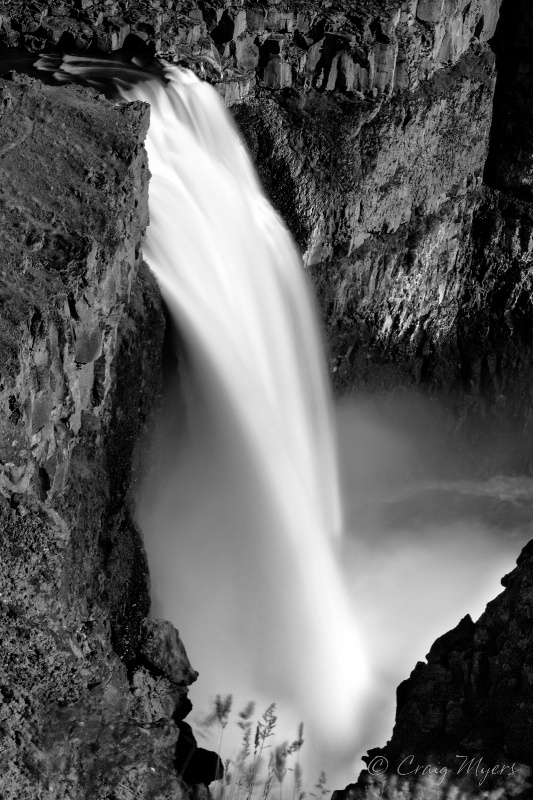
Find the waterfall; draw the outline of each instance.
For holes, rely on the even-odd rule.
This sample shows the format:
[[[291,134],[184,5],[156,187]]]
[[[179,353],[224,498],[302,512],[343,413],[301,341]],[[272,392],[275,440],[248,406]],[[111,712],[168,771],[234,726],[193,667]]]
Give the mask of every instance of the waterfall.
[[[75,79],[99,85],[104,72],[124,99],[150,102],[151,120],[146,142],[151,176],[149,191],[150,222],[143,246],[144,257],[156,276],[174,326],[180,371],[166,395],[162,417],[147,458],[151,465],[139,496],[138,515],[148,552],[157,614],[169,617],[180,630],[205,695],[229,691],[243,700],[276,701],[292,726],[285,736],[295,735],[297,722],[304,720],[316,741],[314,770],[329,766],[320,760],[332,755],[355,762],[354,737],[366,670],[352,609],[339,564],[342,551],[342,519],[329,385],[313,299],[293,239],[263,193],[246,150],[217,92],[187,70],[164,65],[164,77],[144,75],[132,81],[132,68],[103,60],[68,56],[52,66],[58,79]]]
[[[341,523],[335,442],[326,369],[314,305],[299,256],[287,229],[264,195],[248,155],[216,91],[186,70],[170,67],[166,69],[167,86],[151,80],[124,92],[125,98],[147,100],[151,106],[151,123],[146,143],[150,169],[150,222],[144,246],[145,258],[156,275],[183,347],[190,434],[186,462],[178,472],[178,484],[187,485],[200,511],[200,531],[194,506],[188,524],[180,525],[180,505],[174,505],[179,486],[167,482],[167,498],[162,497],[159,479],[150,510],[141,516],[149,551],[153,529],[171,520],[187,554],[189,577],[207,574],[212,585],[204,589],[209,597],[200,626],[209,631],[205,645],[221,670],[233,672],[246,686],[226,684],[228,691],[272,692],[272,700],[281,699],[337,747],[349,745],[353,733],[364,670],[355,624],[337,561]],[[216,512],[205,516],[206,493],[224,496]],[[185,615],[194,613],[194,587],[189,599],[181,595]],[[172,613],[169,603],[163,602],[165,614]],[[176,625],[183,627],[176,608]]]
[[[243,707],[249,699],[278,703],[283,739],[294,739],[299,721],[305,721],[304,783],[308,788],[320,768],[328,770],[329,787],[343,786],[357,775],[356,755],[387,740],[394,720],[394,688],[427,653],[433,641],[468,612],[476,618],[499,589],[499,577],[513,568],[517,552],[532,536],[533,490],[530,476],[467,477],[461,458],[449,435],[446,404],[439,423],[438,404],[398,391],[390,398],[355,396],[337,408],[346,520],[342,520],[328,385],[313,303],[294,243],[262,193],[248,156],[216,92],[187,71],[118,54],[114,59],[48,54],[37,65],[64,81],[79,80],[119,100],[144,100],[151,104],[151,123],[146,144],[150,161],[150,220],[143,252],[158,280],[172,320],[177,358],[168,375],[160,417],[145,456],[146,475],[139,491],[137,517],[144,533],[153,585],[154,615],[168,617],[179,629],[200,679],[190,690],[196,708],[204,709],[214,693],[233,693]],[[523,444],[502,438],[504,470],[507,450]],[[357,629],[352,608],[360,609]]]
[[[289,521],[286,532],[298,542],[302,536],[301,523],[314,519],[314,526],[327,537],[340,534],[340,506],[333,430],[322,350],[313,307],[297,253],[285,227],[263,194],[248,156],[216,91],[187,71],[169,67],[167,88],[153,81],[124,94],[130,98],[148,100],[151,105],[151,122],[146,144],[150,168],[150,221],[143,254],[157,277],[176,326],[199,364],[216,378],[218,390],[236,416],[273,496]]]

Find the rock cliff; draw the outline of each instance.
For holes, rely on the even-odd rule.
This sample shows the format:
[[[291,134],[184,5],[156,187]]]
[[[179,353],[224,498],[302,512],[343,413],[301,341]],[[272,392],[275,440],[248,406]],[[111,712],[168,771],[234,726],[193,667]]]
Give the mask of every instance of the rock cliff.
[[[146,619],[149,609],[149,582],[143,544],[132,518],[128,496],[134,447],[159,389],[164,320],[158,290],[140,255],[141,234],[147,222],[148,171],[143,143],[149,120],[148,109],[140,103],[117,107],[83,88],[47,88],[36,82],[16,75],[0,82],[0,112],[2,221],[0,263],[2,323],[0,331],[0,528],[0,626],[2,645],[0,680],[0,796],[7,798],[177,797],[184,793],[175,763],[180,721],[189,709],[187,686],[197,677],[171,623]]]
[[[495,463],[498,431],[521,437],[505,467],[531,472],[532,337],[530,300],[532,231],[530,90],[532,13],[527,0],[395,0],[228,2],[88,0],[24,3],[0,3],[0,44],[33,52],[45,49],[155,53],[192,67],[216,84],[233,112],[259,168],[266,190],[291,227],[316,288],[329,342],[333,378],[339,393],[361,388],[392,393],[399,385],[434,396],[448,408],[453,427],[486,444],[483,465]],[[81,797],[164,796],[184,790],[176,769],[178,726],[187,709],[186,686],[195,676],[169,623],[146,623],[149,587],[143,550],[128,505],[132,452],[157,390],[164,323],[157,293],[139,255],[140,234],[146,221],[146,167],[141,142],[147,122],[146,109],[135,106],[116,107],[84,89],[48,87],[16,76],[2,82],[3,270],[0,386],[3,542],[3,717],[6,796],[34,797],[36,785],[50,796]],[[456,742],[485,757],[530,759],[531,680],[528,660],[531,559],[527,548],[504,591],[475,626],[469,619],[439,641],[400,691],[396,729],[386,752],[393,759],[412,748],[423,756],[450,757]]]
[[[419,662],[410,677],[397,688],[397,719],[392,739],[385,748],[370,751],[369,760],[384,755],[393,774],[404,759],[414,754],[413,765],[430,763],[450,766],[452,772],[464,778],[459,769],[462,763],[459,757],[482,761],[484,768],[493,768],[498,764],[530,765],[533,746],[531,723],[533,715],[533,674],[531,648],[533,596],[533,543],[529,542],[519,557],[516,568],[501,580],[505,589],[496,599],[489,603],[485,612],[475,624],[468,615],[459,622],[456,628],[436,640],[428,654],[426,663]],[[473,784],[479,786],[480,770],[470,773]],[[487,780],[484,788],[488,789],[491,782]]]

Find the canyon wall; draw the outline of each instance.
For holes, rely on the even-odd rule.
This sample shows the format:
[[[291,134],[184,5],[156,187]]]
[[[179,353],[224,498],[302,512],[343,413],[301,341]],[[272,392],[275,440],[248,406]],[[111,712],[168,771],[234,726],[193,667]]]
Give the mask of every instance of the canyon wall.
[[[374,0],[347,2],[130,2],[90,0],[49,4],[37,1],[0,3],[0,43],[7,48],[109,51],[124,47],[137,54],[161,54],[211,80],[231,107],[259,169],[266,190],[292,229],[316,288],[328,340],[334,385],[341,394],[363,389],[391,394],[401,387],[426,394],[445,406],[451,429],[461,428],[477,447],[478,469],[531,469],[532,338],[530,301],[532,228],[530,103],[532,11],[525,0]],[[174,750],[192,671],[168,622],[147,628],[148,592],[144,555],[126,503],[133,446],[157,389],[163,325],[159,300],[137,250],[146,216],[142,141],[146,112],[135,106],[117,108],[83,90],[47,88],[4,81],[2,166],[12,178],[2,261],[6,278],[2,334],[2,497],[7,535],[5,623],[9,677],[3,725],[9,746],[3,753],[12,787],[21,785],[29,798],[37,782],[79,784],[79,798],[141,785],[146,797],[179,790]],[[485,757],[530,760],[531,680],[528,660],[531,559],[527,548],[505,590],[476,625],[468,619],[436,642],[427,660],[400,689],[397,722],[391,743],[382,752],[394,760],[412,748],[422,757],[450,758],[456,743]],[[497,445],[515,436],[517,443],[502,462]],[[175,650],[175,659],[160,662],[166,644]],[[68,193],[61,190],[67,171],[74,170]],[[132,393],[130,374],[143,376]]]
[[[167,621],[146,619],[150,603],[148,571],[142,541],[133,519],[129,496],[134,448],[159,391],[164,318],[158,289],[140,254],[141,235],[147,223],[148,168],[143,142],[149,122],[149,109],[141,103],[117,107],[91,91],[76,87],[52,88],[18,75],[0,81],[0,155],[2,210],[0,265],[1,328],[0,333],[0,628],[2,644],[0,663],[0,795],[4,798],[66,798],[179,797],[188,793],[178,775],[177,761],[195,745],[179,734],[180,722],[190,708],[186,688],[196,677],[175,629]]]

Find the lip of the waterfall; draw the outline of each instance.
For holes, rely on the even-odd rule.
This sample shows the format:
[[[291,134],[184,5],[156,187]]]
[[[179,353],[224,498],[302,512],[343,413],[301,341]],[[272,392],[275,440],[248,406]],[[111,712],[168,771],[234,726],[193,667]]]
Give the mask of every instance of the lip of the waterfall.
[[[165,71],[165,63],[158,58],[137,54],[128,50],[119,50],[112,53],[97,52],[67,53],[52,51],[33,53],[19,49],[12,48],[0,50],[0,77],[11,77],[15,73],[38,79],[46,84],[55,86],[67,83],[75,83],[93,88],[114,101],[124,101],[116,86],[117,81],[132,88],[143,81],[157,79],[164,85],[168,82]]]

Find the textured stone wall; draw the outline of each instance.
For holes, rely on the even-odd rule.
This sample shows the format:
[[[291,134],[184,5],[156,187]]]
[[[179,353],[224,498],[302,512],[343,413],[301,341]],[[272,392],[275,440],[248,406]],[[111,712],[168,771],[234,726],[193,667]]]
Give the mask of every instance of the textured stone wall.
[[[0,45],[36,51],[55,46],[62,51],[95,49],[110,51],[125,47],[138,52],[156,53],[195,65],[216,80],[229,104],[248,96],[258,83],[275,90],[293,88],[375,95],[414,89],[437,70],[456,62],[469,48],[473,40],[487,42],[494,34],[501,0],[404,0],[360,0],[328,3],[272,0],[268,2],[192,2],[185,0],[155,0],[140,2],[85,0],[49,4],[40,0],[31,4],[14,1],[0,5]]]
[[[237,77],[241,74],[249,88],[257,79],[274,89],[305,85],[332,91],[390,92],[394,90],[413,89],[437,69],[455,62],[468,50],[473,39],[484,42],[493,37],[501,0],[404,0],[360,0],[328,3],[273,0],[266,2],[192,2],[185,0],[154,0],[142,2],[87,0],[54,3],[38,2],[30,4],[16,1],[0,5],[2,44],[38,51],[52,44],[64,48],[115,50],[125,46],[170,54],[215,60],[221,69]]]
[[[349,103],[315,94],[303,98],[258,98],[234,110],[246,134],[265,181],[298,238],[317,288],[332,351],[334,378],[338,388],[393,386],[402,380],[415,386],[426,380],[454,382],[458,360],[447,358],[451,340],[456,338],[455,321],[468,267],[469,242],[473,215],[483,196],[482,175],[488,147],[494,80],[492,55],[480,44],[453,66],[440,72],[412,93],[396,95],[377,104],[371,101]]]
[[[0,631],[0,793],[3,798],[62,798],[175,797],[184,794],[174,765],[179,720],[188,712],[187,686],[196,676],[170,623],[145,621],[149,608],[149,585],[144,548],[128,502],[133,449],[159,390],[164,321],[158,289],[140,257],[141,234],[147,222],[147,167],[143,141],[148,125],[148,109],[141,104],[118,107],[81,88],[48,88],[30,79],[0,80],[1,247],[0,252]]]

